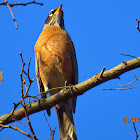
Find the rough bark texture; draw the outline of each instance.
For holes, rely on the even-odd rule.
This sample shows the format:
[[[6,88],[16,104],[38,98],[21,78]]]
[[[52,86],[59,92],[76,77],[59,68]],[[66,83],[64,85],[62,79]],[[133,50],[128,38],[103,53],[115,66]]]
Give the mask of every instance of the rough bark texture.
[[[119,78],[120,75],[126,72],[134,69],[140,67],[140,57],[127,61],[122,62],[122,63],[115,67],[109,70],[99,74],[97,74],[91,78],[85,81],[74,86],[73,87],[70,91],[70,89],[66,90],[62,90],[58,93],[53,95],[48,98],[44,99],[40,99],[39,101],[26,105],[27,107],[28,116],[34,113],[38,112],[47,108],[50,108],[59,103],[75,95],[81,95],[86,91],[100,84],[112,79]],[[17,120],[20,120],[25,117],[24,109],[22,108],[19,109],[14,111],[13,115],[11,116],[7,119],[7,118],[9,114],[10,113],[0,116],[0,124],[8,124]]]

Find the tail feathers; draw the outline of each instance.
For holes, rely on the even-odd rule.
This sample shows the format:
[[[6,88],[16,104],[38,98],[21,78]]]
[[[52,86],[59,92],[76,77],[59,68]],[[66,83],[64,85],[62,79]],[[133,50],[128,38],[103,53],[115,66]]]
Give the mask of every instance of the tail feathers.
[[[60,140],[77,140],[77,137],[75,128],[73,118],[72,111],[65,110],[67,109],[63,106],[60,106],[62,107],[58,109],[56,106],[55,108],[57,115],[59,125],[60,135]]]

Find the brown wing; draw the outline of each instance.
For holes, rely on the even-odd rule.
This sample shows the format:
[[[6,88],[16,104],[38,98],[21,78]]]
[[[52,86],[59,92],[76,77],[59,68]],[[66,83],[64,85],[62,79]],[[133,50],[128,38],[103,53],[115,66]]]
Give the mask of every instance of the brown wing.
[[[78,83],[78,67],[76,55],[74,46],[73,44],[73,48],[71,56],[72,62],[72,69],[73,67],[72,76],[72,84],[74,85]],[[72,106],[73,110],[73,113],[75,113],[76,103],[77,96],[74,96],[73,99],[73,104],[72,102],[73,108]]]
[[[39,71],[39,65],[38,54],[35,54],[35,65],[36,71],[37,81],[40,93],[45,91],[44,88],[43,83],[42,83]],[[45,97],[47,96],[43,97],[43,98],[47,98]]]
[[[36,52],[35,57],[35,64],[37,79],[37,81],[40,93],[45,91],[42,81],[40,75],[39,68],[39,64],[38,55]],[[51,113],[50,109],[46,109],[47,112],[50,117]],[[42,99],[43,98],[46,98],[46,94],[41,94]]]

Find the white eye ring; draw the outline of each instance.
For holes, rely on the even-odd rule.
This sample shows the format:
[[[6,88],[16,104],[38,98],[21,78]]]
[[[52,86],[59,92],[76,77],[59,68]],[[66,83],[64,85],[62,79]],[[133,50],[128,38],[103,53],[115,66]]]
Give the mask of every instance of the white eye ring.
[[[53,17],[54,12],[55,14],[56,9],[52,9],[49,13],[50,18],[52,15]]]
[[[52,12],[50,15],[49,13],[49,17],[53,16]]]

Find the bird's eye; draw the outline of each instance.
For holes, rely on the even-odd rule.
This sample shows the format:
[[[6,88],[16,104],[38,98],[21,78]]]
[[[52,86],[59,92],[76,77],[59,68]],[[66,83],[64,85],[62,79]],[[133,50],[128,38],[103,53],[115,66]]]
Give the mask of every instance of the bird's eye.
[[[54,9],[50,11],[49,16],[52,16],[55,12],[57,9]]]

